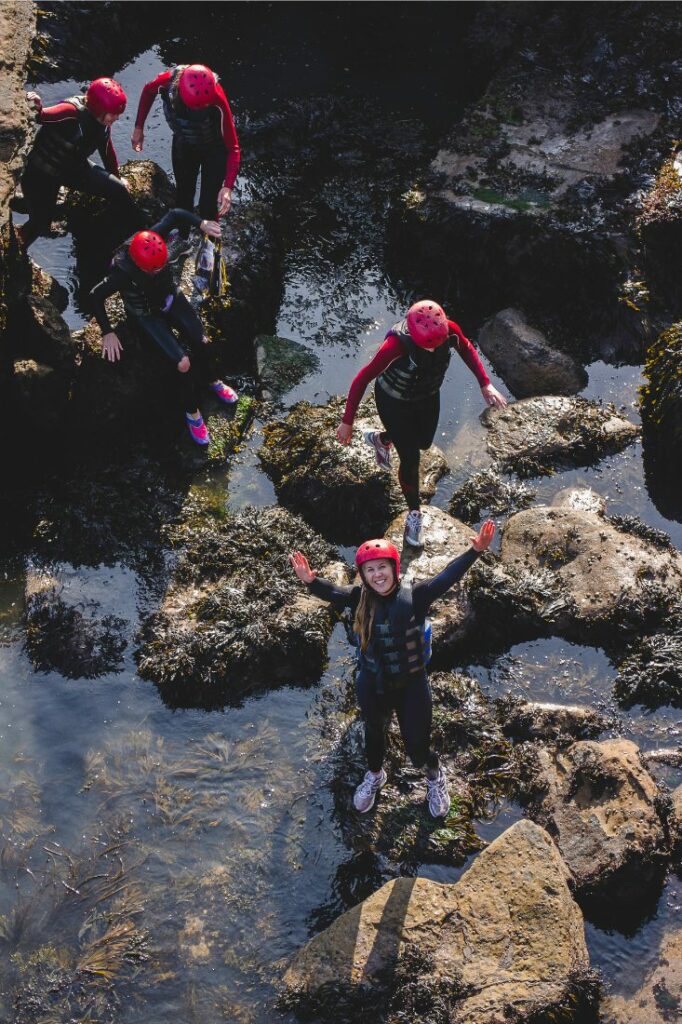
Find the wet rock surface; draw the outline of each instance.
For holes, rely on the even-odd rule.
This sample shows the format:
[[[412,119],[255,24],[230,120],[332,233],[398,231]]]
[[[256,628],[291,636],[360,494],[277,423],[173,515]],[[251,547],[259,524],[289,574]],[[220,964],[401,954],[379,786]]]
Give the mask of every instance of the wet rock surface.
[[[482,583],[476,574],[472,596],[477,608],[481,603],[489,617],[502,614],[508,616],[508,624],[576,639],[580,643],[586,638],[614,643],[619,630],[634,632],[664,621],[675,606],[682,579],[682,555],[663,549],[635,535],[623,532],[595,513],[538,506],[510,517],[504,529],[500,549],[500,560]]]
[[[618,701],[627,708],[640,704],[650,708],[656,708],[662,705],[682,706],[682,615],[678,614],[678,622],[672,622],[668,629],[636,640],[627,655],[618,665],[618,675],[614,687],[614,693]]]
[[[567,1021],[585,1020],[595,996],[590,984],[581,913],[569,894],[570,875],[545,831],[525,820],[512,826],[484,851],[457,884],[443,885],[421,878],[392,880],[317,936],[295,956],[283,979],[291,1002],[305,1012],[307,1019],[346,1020],[350,1011],[374,1004],[375,1020],[400,1021],[403,1009],[409,1019],[426,1018],[436,1010],[454,1024],[492,1024],[512,1014],[517,1021],[538,1020],[562,1008]]]
[[[682,312],[678,278],[674,269],[682,259],[682,151],[677,149],[662,163],[653,183],[641,201],[641,209],[638,220],[639,232],[643,244],[644,264],[648,281],[653,292],[677,316]]]
[[[255,690],[285,682],[314,682],[320,677],[327,658],[327,645],[335,620],[327,604],[312,597],[296,579],[287,561],[290,550],[300,548],[327,578],[343,582],[347,574],[332,548],[294,515],[280,508],[249,508],[235,517],[199,502],[188,509],[172,532],[180,557],[158,612],[144,622],[138,659],[140,675],[157,683],[166,700],[179,706],[219,706]]]
[[[682,323],[678,322],[660,334],[648,351],[644,371],[645,383],[641,391],[641,408],[643,427],[643,448],[645,471],[652,497],[659,509],[669,518],[682,522],[682,476],[672,468],[679,465],[679,454],[682,449]]]
[[[595,709],[585,706],[532,702],[524,701],[510,695],[497,701],[498,716],[505,735],[522,740],[555,740],[570,737],[577,739],[590,739],[595,737],[607,727],[604,719]]]
[[[21,171],[31,119],[31,106],[26,102],[24,92],[24,77],[35,30],[36,8],[34,2],[21,2],[10,0],[2,5],[2,21],[0,27],[0,50],[3,72],[0,88],[0,223],[6,224],[9,200]]]
[[[629,892],[632,911],[642,903],[648,887],[661,881],[657,872],[667,855],[667,837],[658,809],[659,793],[657,785],[643,766],[636,745],[628,740],[615,739],[602,742],[580,741],[562,751],[538,750],[540,770],[529,812],[532,818],[548,830],[573,876],[581,899],[594,900],[596,908],[604,901],[616,918]]]
[[[553,347],[542,333],[530,325],[520,311],[510,308],[500,312],[484,324],[478,333],[478,344],[516,399],[520,399],[538,395],[572,395],[583,389],[587,383],[587,374],[571,357]]]
[[[489,468],[473,475],[455,491],[449,505],[449,510],[452,515],[468,523],[477,523],[489,516],[506,515],[530,507],[533,503],[536,493],[527,483],[509,478],[505,478],[493,468]]]
[[[504,738],[494,712],[474,679],[461,673],[435,673],[430,679],[434,701],[432,743],[446,771],[452,804],[446,819],[433,819],[426,804],[426,785],[423,771],[417,771],[409,764],[396,722],[390,726],[385,767],[389,779],[371,812],[365,815],[359,815],[352,805],[353,791],[366,772],[362,723],[357,719],[344,733],[336,759],[338,763],[334,785],[335,806],[345,838],[357,854],[368,852],[379,855],[392,872],[411,873],[423,862],[463,864],[468,854],[484,846],[475,829],[475,820],[514,786],[515,777],[511,748]]]
[[[569,487],[561,490],[554,496],[551,503],[552,507],[573,509],[577,511],[590,512],[603,515],[606,509],[606,500],[594,490],[588,487]]]
[[[481,415],[481,421],[488,432],[486,443],[488,452],[503,471],[515,471],[519,476],[525,477],[548,474],[555,469],[592,464],[605,455],[618,451],[634,441],[639,436],[639,428],[611,406],[602,406],[586,399],[557,396],[546,396],[522,400],[502,409],[488,409]]]
[[[255,340],[258,377],[266,395],[280,401],[283,396],[319,367],[319,360],[315,353],[299,343],[289,339],[266,335],[259,335]]]
[[[377,466],[374,449],[363,441],[363,430],[381,428],[372,400],[362,403],[356,418],[351,443],[347,446],[339,445],[335,435],[345,404],[341,398],[333,398],[326,406],[313,406],[306,402],[297,403],[284,419],[265,424],[264,431],[265,440],[258,453],[263,467],[273,481],[280,502],[299,513],[316,529],[337,543],[358,544],[369,537],[382,535],[392,519],[406,505],[398,483],[396,465],[388,472]],[[448,470],[445,458],[438,448],[433,447],[420,458],[420,491],[424,501],[432,497],[438,481]]]
[[[658,963],[638,990],[630,996],[608,995],[601,1004],[601,1021],[605,1024],[670,1024],[680,1019],[682,1012],[682,931],[675,930],[664,934],[660,947]]]

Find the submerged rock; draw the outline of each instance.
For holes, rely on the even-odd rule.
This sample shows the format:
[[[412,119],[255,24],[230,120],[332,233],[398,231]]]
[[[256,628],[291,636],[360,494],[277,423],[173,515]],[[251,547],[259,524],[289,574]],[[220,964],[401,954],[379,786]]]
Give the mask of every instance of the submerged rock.
[[[454,1024],[494,1024],[503,1019],[526,1021],[548,1019],[561,1009],[564,1021],[584,1021],[596,995],[590,976],[581,913],[569,894],[570,875],[545,831],[524,820],[513,825],[485,850],[456,884],[444,885],[422,878],[399,878],[390,882],[311,940],[294,958],[284,977],[289,1002],[310,1018],[332,1021],[352,1019],[352,1010],[373,1006],[377,1020],[414,1020],[446,1019]]]
[[[469,590],[477,607],[480,601],[489,616],[504,614],[510,632],[518,625],[584,642],[586,636],[612,643],[617,630],[637,631],[663,621],[674,606],[682,583],[682,557],[679,553],[663,550],[638,536],[622,532],[596,513],[538,506],[516,514],[509,519],[502,534],[499,563],[491,569],[483,582],[475,575],[475,588]]]
[[[487,444],[488,452],[504,471],[514,471],[520,476],[546,475],[558,468],[566,468],[592,464],[607,454],[619,451],[639,437],[639,428],[617,412],[612,405],[602,407],[598,403],[584,399],[558,396],[543,396],[516,402],[504,409],[489,408],[481,415],[481,422],[488,431]]]
[[[648,972],[646,979],[638,990],[631,995],[607,995],[600,1007],[602,1024],[672,1024],[682,1018],[682,930],[674,930],[663,935],[656,966]]]
[[[510,695],[497,701],[498,716],[505,735],[521,740],[552,739],[571,737],[578,739],[594,738],[607,726],[600,714],[592,708],[576,705],[564,705],[549,703],[527,702]]]
[[[449,510],[452,515],[470,523],[476,523],[489,516],[506,515],[530,507],[534,501],[536,492],[527,483],[503,478],[493,467],[476,473],[455,491],[450,502]]]
[[[606,509],[606,502],[604,498],[590,487],[569,487],[561,490],[554,496],[551,502],[552,507],[573,509],[577,511],[590,512],[603,515]]]
[[[138,659],[140,675],[157,683],[166,699],[178,706],[216,706],[255,690],[286,682],[308,683],[318,680],[326,663],[328,641],[335,619],[327,604],[311,596],[295,577],[287,560],[290,550],[300,548],[327,578],[343,582],[347,575],[334,550],[299,519],[281,508],[249,508],[235,516],[198,504],[172,532],[181,554],[159,611],[144,622]]]
[[[280,399],[308,376],[319,368],[319,359],[314,352],[298,342],[272,335],[260,335],[255,339],[257,368],[260,382],[266,393],[276,399]]]
[[[648,350],[644,371],[646,382],[641,390],[641,408],[643,427],[643,454],[647,482],[652,498],[661,512],[668,518],[682,521],[682,474],[673,470],[678,466],[682,444],[682,322],[678,322],[663,332]]]
[[[344,409],[344,400],[334,397],[324,406],[312,406],[307,401],[296,404],[284,419],[267,424],[264,428],[265,441],[258,453],[264,468],[273,481],[279,501],[298,512],[315,528],[338,543],[357,544],[370,537],[382,535],[393,517],[401,510],[406,511],[405,502],[398,483],[396,465],[389,473],[376,465],[374,449],[363,441],[363,430],[380,428],[372,400],[363,403],[356,418],[353,437],[349,446],[338,444],[335,434]],[[430,499],[435,492],[437,482],[448,470],[445,458],[438,448],[433,447],[421,456],[420,491],[424,500]]]
[[[660,881],[658,871],[667,855],[665,830],[657,808],[659,793],[656,783],[643,766],[636,745],[628,740],[615,739],[602,742],[580,741],[561,751],[542,749],[538,752],[540,770],[529,812],[531,817],[545,827],[556,842],[560,852],[575,880],[579,896],[603,905],[613,904],[614,912],[623,912],[629,899],[632,910],[640,905],[651,885]]]
[[[518,310],[510,308],[502,311],[486,322],[478,333],[478,344],[516,399],[520,399],[538,395],[572,395],[583,389],[587,383],[587,373],[571,357],[553,347],[542,333],[528,324],[523,314]]]

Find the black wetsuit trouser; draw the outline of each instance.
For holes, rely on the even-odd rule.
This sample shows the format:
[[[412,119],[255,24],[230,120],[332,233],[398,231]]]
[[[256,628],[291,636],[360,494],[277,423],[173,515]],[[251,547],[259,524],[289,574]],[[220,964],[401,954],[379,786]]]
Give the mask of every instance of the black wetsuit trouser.
[[[430,749],[430,739],[432,719],[432,695],[426,672],[412,674],[401,688],[391,689],[385,685],[381,694],[378,690],[376,676],[362,667],[356,675],[356,693],[365,728],[365,751],[369,769],[376,773],[381,769],[385,754],[386,734],[392,715],[395,710],[406,751],[415,767],[437,771],[439,766],[438,755]]]
[[[200,320],[183,293],[177,293],[169,311],[141,316],[134,314],[133,318],[144,333],[150,337],[175,366],[188,354],[190,361],[190,369],[186,372],[179,372],[184,412],[194,412],[199,406],[201,391],[214,379],[211,373],[208,345],[203,342],[204,331]],[[181,337],[179,341],[171,329],[175,327]]]
[[[172,143],[172,163],[176,184],[176,206],[190,211],[194,211],[194,201],[198,177],[201,172],[201,180],[199,202],[199,214],[203,219],[216,220],[218,208],[217,201],[218,194],[224,182],[227,151],[222,141],[206,146],[189,146],[174,136]],[[186,237],[190,230],[184,227],[180,232]]]
[[[438,423],[440,410],[440,397],[439,393],[419,401],[409,401],[397,399],[391,396],[377,383],[375,387],[375,399],[378,413],[386,429],[382,436],[383,443],[389,438],[394,445],[400,460],[399,471],[399,482],[410,510],[420,509],[419,478],[420,451],[427,451],[433,443]]]
[[[21,234],[26,248],[40,236],[49,234],[56,208],[59,190],[62,185],[87,194],[102,196],[115,205],[122,238],[142,227],[144,218],[132,197],[119,178],[89,161],[84,161],[58,177],[46,174],[28,163],[21,179],[22,191],[29,210],[29,219],[21,228]]]

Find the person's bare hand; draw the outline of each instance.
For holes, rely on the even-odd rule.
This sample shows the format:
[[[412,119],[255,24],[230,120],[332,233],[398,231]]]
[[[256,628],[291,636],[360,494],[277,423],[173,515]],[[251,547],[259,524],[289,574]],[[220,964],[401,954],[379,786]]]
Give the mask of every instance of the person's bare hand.
[[[102,357],[107,359],[112,362],[120,360],[123,348],[118,337],[115,332],[109,332],[102,337]]]
[[[220,190],[217,198],[218,216],[222,216],[228,213],[231,207],[232,197],[232,189],[223,186]]]
[[[200,226],[201,231],[206,234],[215,238],[221,238],[221,229],[220,225],[217,221],[207,220],[202,220]]]
[[[132,147],[135,152],[142,152],[144,144],[144,132],[142,128],[135,127],[132,133],[131,140]]]
[[[336,436],[339,443],[346,445],[350,443],[353,429],[352,425],[342,422],[337,429]]]
[[[25,94],[28,101],[32,103],[36,112],[39,113],[42,109],[42,102],[41,98],[39,94],[33,91],[30,91]]]
[[[471,539],[471,543],[475,551],[480,552],[485,551],[490,545],[494,537],[496,530],[495,523],[489,518],[481,527],[477,535]]]
[[[506,407],[508,403],[506,399],[491,383],[481,388],[481,392],[485,401],[488,406],[500,408]]]
[[[318,574],[311,570],[308,561],[304,555],[298,551],[294,551],[289,556],[289,562],[298,578],[306,584],[311,584]]]

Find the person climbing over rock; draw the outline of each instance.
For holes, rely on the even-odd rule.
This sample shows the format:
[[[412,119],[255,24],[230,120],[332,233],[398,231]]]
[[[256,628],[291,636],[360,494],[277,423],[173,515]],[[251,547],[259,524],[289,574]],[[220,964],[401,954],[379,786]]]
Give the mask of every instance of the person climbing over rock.
[[[351,384],[343,416],[336,435],[341,444],[350,444],[356,411],[370,381],[376,378],[375,393],[376,407],[385,430],[364,432],[364,440],[375,449],[377,465],[390,469],[391,449],[394,445],[399,457],[399,482],[408,506],[405,528],[405,542],[414,547],[422,547],[424,542],[423,519],[420,509],[419,478],[420,451],[426,451],[433,443],[440,412],[440,390],[454,348],[475,375],[486,404],[503,408],[508,402],[491,383],[474,347],[454,321],[448,320],[442,307],[431,300],[423,300],[411,306],[405,318],[390,329],[374,358],[358,372]]]
[[[180,374],[186,422],[192,440],[200,446],[207,446],[211,440],[199,409],[199,393],[202,385],[208,385],[220,401],[226,404],[234,404],[238,397],[232,388],[211,376],[206,336],[200,319],[185,296],[174,283],[168,260],[166,237],[179,226],[199,228],[211,237],[220,237],[220,225],[215,221],[206,220],[191,212],[174,208],[148,230],[138,232],[116,251],[113,258],[110,272],[90,293],[91,308],[102,333],[102,356],[113,363],[121,359],[123,347],[109,320],[105,306],[105,299],[116,292],[120,293],[127,313],[143,334],[152,340],[172,362]],[[179,333],[179,340],[173,332],[173,328]]]
[[[127,183],[120,177],[117,157],[111,138],[111,127],[125,110],[127,99],[123,88],[114,80],[106,77],[93,80],[84,95],[74,96],[53,106],[43,107],[39,94],[30,91],[26,97],[34,105],[40,127],[28,156],[21,180],[22,190],[29,214],[29,220],[17,229],[18,240],[26,249],[41,235],[49,234],[60,187],[64,185],[79,192],[101,196],[115,204],[122,229],[121,237],[143,224],[142,215],[128,190]],[[97,166],[87,158],[97,150],[104,166]]]
[[[204,219],[216,220],[228,213],[231,206],[233,189],[240,165],[240,148],[229,103],[216,74],[203,64],[179,65],[163,72],[143,87],[131,140],[134,151],[141,152],[144,144],[144,125],[156,95],[160,92],[165,116],[173,134],[171,158],[176,184],[176,202],[178,207],[192,211],[198,178],[201,171],[199,212]],[[189,230],[182,227],[169,240],[169,261],[173,262],[190,251]],[[198,257],[198,270],[209,276],[212,268],[213,245],[204,238]]]
[[[426,617],[432,604],[460,580],[482,552],[488,548],[496,532],[493,520],[487,520],[471,542],[471,549],[453,560],[440,572],[429,580],[410,582],[400,580],[400,553],[392,543],[384,539],[368,540],[358,548],[355,559],[360,578],[360,585],[338,586],[317,575],[301,552],[293,552],[289,558],[292,569],[313,595],[332,604],[339,610],[348,608],[352,611],[358,661],[356,693],[365,729],[365,748],[368,770],[354,793],[354,806],[361,813],[367,813],[374,804],[377,792],[388,782],[383,766],[388,725],[395,710],[407,753],[416,769],[425,769],[429,812],[435,817],[445,817],[451,807],[445,772],[430,744],[432,717],[432,696],[427,674],[430,642],[430,627],[427,634]]]

